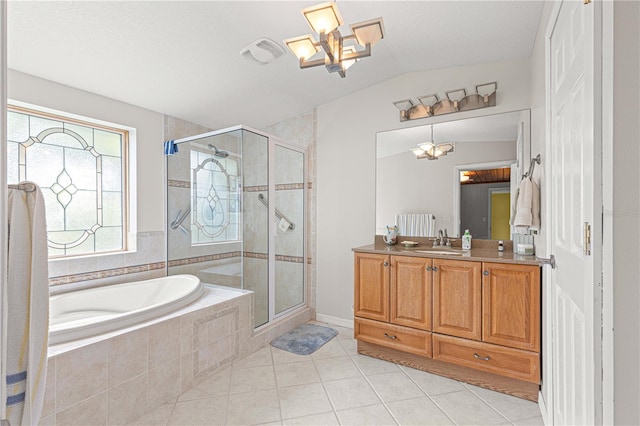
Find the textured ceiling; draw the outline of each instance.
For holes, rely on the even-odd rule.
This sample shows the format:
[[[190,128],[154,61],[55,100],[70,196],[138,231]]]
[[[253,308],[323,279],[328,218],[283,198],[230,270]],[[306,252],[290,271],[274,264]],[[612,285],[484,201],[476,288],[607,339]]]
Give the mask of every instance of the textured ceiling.
[[[47,1],[43,2],[15,0],[8,2],[8,60],[9,68],[191,121],[212,128],[221,128],[241,123],[260,128],[345,95],[407,72],[530,57],[543,4],[539,1],[338,1],[344,22],[343,34],[349,33],[347,24],[383,16],[386,36],[373,50],[373,55],[354,65],[343,80],[336,74],[330,74],[322,67],[300,70],[295,57],[288,52],[271,64],[261,66],[241,57],[240,50],[255,39],[267,36],[283,46],[282,39],[311,33],[299,9],[321,2],[297,1]]]

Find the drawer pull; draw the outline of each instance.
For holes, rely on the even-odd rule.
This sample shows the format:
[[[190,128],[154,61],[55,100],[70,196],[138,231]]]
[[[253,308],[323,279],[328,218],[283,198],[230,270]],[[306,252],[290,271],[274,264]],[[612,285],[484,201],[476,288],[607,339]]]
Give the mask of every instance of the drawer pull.
[[[435,273],[436,272],[438,271],[438,268],[434,266],[432,269]]]
[[[431,267],[430,266],[426,266],[426,271],[431,271]]]
[[[480,360],[485,361],[489,361],[490,359],[490,357],[489,356],[483,357],[480,356],[476,353],[474,353],[474,358]]]
[[[485,270],[483,273],[483,275],[488,276],[489,275],[489,271]]]
[[[389,335],[388,333],[384,333],[384,335],[385,337],[393,340],[397,339],[397,336],[393,335]]]

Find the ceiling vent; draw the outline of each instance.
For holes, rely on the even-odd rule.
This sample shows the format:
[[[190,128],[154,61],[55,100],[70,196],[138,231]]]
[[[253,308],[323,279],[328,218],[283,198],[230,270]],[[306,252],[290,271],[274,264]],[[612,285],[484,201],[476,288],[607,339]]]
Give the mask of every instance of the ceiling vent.
[[[281,56],[285,53],[282,47],[272,40],[265,38],[261,38],[254,41],[242,49],[240,53],[244,57],[261,65],[265,65],[271,62]]]

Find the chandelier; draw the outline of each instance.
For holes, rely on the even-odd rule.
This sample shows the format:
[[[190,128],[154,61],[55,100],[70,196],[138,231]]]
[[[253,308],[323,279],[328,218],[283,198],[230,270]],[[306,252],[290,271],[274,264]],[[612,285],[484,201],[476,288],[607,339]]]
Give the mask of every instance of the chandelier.
[[[318,34],[318,43],[311,34],[284,40],[284,42],[291,51],[299,60],[300,68],[309,68],[324,65],[329,72],[337,72],[343,79],[346,75],[346,70],[361,58],[371,56],[371,48],[384,37],[384,30],[382,18],[373,19],[349,25],[353,34],[346,36],[342,36],[338,28],[344,23],[335,2],[329,2],[303,9],[302,13],[311,29]],[[323,50],[324,58],[310,59]]]
[[[451,142],[447,143],[435,144],[433,136],[433,125],[430,126],[431,132],[431,141],[419,144],[417,148],[411,149],[411,150],[415,155],[417,159],[423,159],[436,160],[443,156],[445,156],[449,153],[454,152],[455,143]]]

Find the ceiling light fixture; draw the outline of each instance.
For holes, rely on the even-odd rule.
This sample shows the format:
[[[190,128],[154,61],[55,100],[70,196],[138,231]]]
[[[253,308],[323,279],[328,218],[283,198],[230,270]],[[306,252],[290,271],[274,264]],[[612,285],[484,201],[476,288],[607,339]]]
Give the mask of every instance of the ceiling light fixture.
[[[365,57],[371,56],[371,48],[384,37],[384,30],[382,17],[349,25],[353,34],[343,37],[337,27],[343,25],[343,21],[335,2],[329,2],[303,9],[302,13],[311,29],[319,35],[318,43],[311,35],[307,35],[284,40],[284,42],[291,51],[299,60],[300,68],[309,68],[324,65],[329,72],[337,72],[343,79],[346,75],[346,70],[358,60]],[[309,60],[320,51],[324,51],[324,58]],[[358,45],[364,48],[364,50],[358,50]],[[345,45],[345,41],[353,44]]]
[[[452,142],[439,144],[435,144],[433,136],[433,126],[434,125],[430,126],[431,130],[431,141],[419,144],[417,148],[410,149],[415,155],[417,159],[423,159],[436,160],[443,156],[445,156],[449,153],[454,152],[455,145],[456,144]]]

